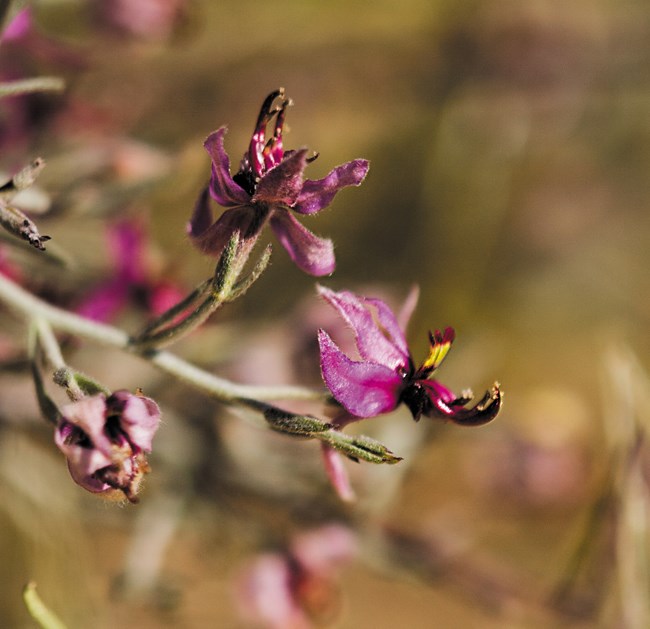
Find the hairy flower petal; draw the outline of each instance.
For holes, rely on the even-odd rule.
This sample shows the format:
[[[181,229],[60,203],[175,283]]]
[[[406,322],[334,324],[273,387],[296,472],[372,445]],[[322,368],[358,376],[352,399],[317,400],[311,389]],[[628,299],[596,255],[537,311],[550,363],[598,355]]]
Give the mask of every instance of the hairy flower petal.
[[[385,302],[377,298],[364,298],[365,302],[375,307],[378,321],[387,333],[394,346],[401,352],[402,358],[407,364],[410,357],[410,352],[403,329],[392,311]]]
[[[222,127],[209,135],[203,144],[212,160],[212,174],[209,187],[210,193],[217,203],[225,207],[232,207],[250,202],[250,197],[245,190],[234,181],[230,173],[230,161],[224,147],[224,136],[227,131],[226,127]]]
[[[318,337],[321,356],[321,368],[324,381],[334,397],[341,404],[351,413],[358,417],[371,417],[394,410],[398,404],[400,391],[404,380],[393,370],[381,364],[353,361],[344,354],[323,330],[319,330]]]
[[[336,167],[325,177],[319,180],[306,180],[303,185],[293,209],[302,214],[313,214],[328,206],[332,201],[339,190],[348,186],[359,186],[364,180],[369,168],[369,161],[362,159],[356,159]]]
[[[209,195],[205,189],[198,199],[187,227],[189,238],[198,249],[204,253],[215,256],[219,256],[236,230],[245,235],[256,218],[256,210],[250,206],[240,206],[224,211],[217,221],[213,222]]]
[[[369,300],[359,297],[348,291],[335,292],[319,285],[318,291],[341,315],[350,326],[355,334],[357,347],[362,358],[382,365],[392,370],[400,368],[406,369],[410,361],[410,357],[405,337],[393,315],[384,302],[377,300]],[[377,307],[377,316],[384,329],[380,328],[368,307],[367,302]]]
[[[132,394],[124,389],[113,393],[106,401],[107,413],[119,415],[120,428],[127,434],[130,443],[146,453],[151,451],[153,437],[159,426],[160,418],[160,410],[158,406],[152,399],[142,396]]]
[[[332,241],[318,237],[298,222],[288,211],[281,209],[275,211],[270,220],[270,224],[276,236],[297,266],[307,273],[314,276],[323,276],[332,273],[335,267],[335,260]]]
[[[284,158],[282,162],[266,172],[260,180],[252,200],[254,202],[292,206],[296,201],[303,185],[303,172],[306,166],[307,149],[301,149]]]

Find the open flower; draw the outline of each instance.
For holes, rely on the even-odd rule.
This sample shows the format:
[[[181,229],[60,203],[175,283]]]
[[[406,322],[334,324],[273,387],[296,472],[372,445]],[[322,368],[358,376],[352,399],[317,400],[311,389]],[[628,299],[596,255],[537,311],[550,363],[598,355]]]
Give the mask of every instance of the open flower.
[[[55,443],[67,458],[69,470],[74,481],[92,493],[114,494],[116,490],[123,493],[129,501],[134,502],[144,474],[150,472],[145,454],[151,451],[153,437],[158,428],[160,420],[160,410],[156,403],[149,398],[123,390],[115,392],[108,397],[102,394],[87,397],[67,405],[61,409],[61,418],[55,432]]]
[[[339,313],[353,330],[361,361],[353,361],[341,351],[324,330],[320,329],[318,334],[321,356],[321,371],[325,382],[335,399],[353,416],[367,418],[392,411],[401,403],[406,404],[416,421],[423,415],[438,417],[458,424],[475,426],[490,422],[498,413],[501,403],[501,395],[497,382],[475,406],[467,407],[473,396],[469,390],[458,396],[431,377],[447,354],[454,339],[454,330],[449,327],[442,332],[430,333],[430,351],[425,361],[416,368],[409,350],[404,333],[391,309],[382,300],[362,297],[347,291],[335,292],[319,286],[319,292]]]
[[[307,148],[291,151],[284,151],[282,134],[286,109],[292,102],[284,96],[284,90],[280,89],[271,93],[263,103],[248,150],[244,155],[237,173],[231,177],[229,158],[224,148],[225,127],[221,127],[207,138],[204,145],[212,160],[212,174],[209,187],[200,195],[188,226],[188,232],[193,243],[203,252],[219,256],[233,233],[238,230],[243,240],[255,239],[267,221],[293,261],[304,271],[315,276],[327,275],[334,270],[335,262],[332,241],[318,237],[301,225],[291,211],[301,214],[314,214],[328,206],[341,188],[360,185],[368,170],[368,161],[358,158],[337,167],[321,180],[303,179],[304,168],[317,156],[309,157]],[[219,204],[227,209],[215,223],[210,205],[210,196]],[[272,136],[266,141],[266,129],[275,116],[275,120]],[[273,105],[280,98],[279,107]]]

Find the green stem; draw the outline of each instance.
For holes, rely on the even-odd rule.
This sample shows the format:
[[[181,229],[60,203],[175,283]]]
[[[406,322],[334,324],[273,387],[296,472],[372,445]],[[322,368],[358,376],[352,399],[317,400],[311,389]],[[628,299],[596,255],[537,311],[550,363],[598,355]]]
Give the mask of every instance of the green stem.
[[[176,324],[163,329],[155,333],[150,333],[138,338],[132,340],[131,345],[141,351],[149,349],[159,349],[182,338],[198,327],[208,319],[222,304],[215,295],[210,294],[198,307],[180,322]]]
[[[43,602],[36,591],[36,583],[30,582],[25,587],[23,591],[23,598],[28,611],[30,615],[38,624],[43,629],[67,629],[64,624]]]
[[[57,406],[47,393],[39,366],[40,359],[43,348],[39,341],[39,334],[36,321],[32,320],[29,328],[28,339],[28,353],[37,401],[42,415],[49,422],[56,426],[59,422],[60,414]]]
[[[326,399],[326,391],[294,386],[280,386],[272,387],[243,385],[221,378],[201,369],[170,352],[162,351],[143,352],[130,346],[130,337],[124,330],[105,324],[93,321],[46,303],[17,285],[6,277],[0,274],[0,300],[25,318],[40,317],[45,320],[55,329],[104,345],[113,347],[139,356],[163,371],[194,387],[211,397],[224,402],[235,402],[240,398],[254,398],[260,400],[322,400]]]
[[[65,82],[60,77],[50,77],[44,76],[18,80],[9,82],[0,83],[0,98],[12,96],[16,96],[31,93],[49,91],[60,92],[65,89]]]
[[[223,304],[230,300],[233,287],[249,254],[243,253],[239,245],[240,240],[239,232],[235,232],[221,255],[213,277],[199,286],[182,302],[173,307],[165,313],[142,333],[131,341],[131,346],[141,351],[149,349],[158,349],[177,341],[189,334],[201,325]],[[184,310],[190,305],[196,302],[208,290],[210,291],[205,300],[193,311],[180,321],[161,328],[165,321],[171,321],[175,315]]]
[[[211,285],[213,280],[210,278],[203,282],[197,287],[184,299],[163,313],[148,325],[144,329],[135,339],[133,343],[138,343],[151,335],[160,331],[160,329],[179,315],[192,306],[203,296],[204,296]]]

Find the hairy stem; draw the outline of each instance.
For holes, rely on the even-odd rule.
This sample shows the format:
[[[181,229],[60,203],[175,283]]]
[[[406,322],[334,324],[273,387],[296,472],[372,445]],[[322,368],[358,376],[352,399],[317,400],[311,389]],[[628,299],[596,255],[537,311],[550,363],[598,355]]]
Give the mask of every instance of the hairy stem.
[[[319,400],[325,399],[326,391],[295,386],[281,386],[273,387],[242,385],[214,375],[166,351],[142,351],[130,346],[130,337],[124,330],[105,324],[93,321],[46,303],[14,283],[6,277],[0,274],[0,300],[12,309],[26,318],[40,317],[49,323],[53,328],[100,344],[114,347],[139,356],[151,363],[161,370],[196,388],[211,397],[229,403],[236,402],[240,398],[254,398],[260,400],[278,400],[282,399]]]

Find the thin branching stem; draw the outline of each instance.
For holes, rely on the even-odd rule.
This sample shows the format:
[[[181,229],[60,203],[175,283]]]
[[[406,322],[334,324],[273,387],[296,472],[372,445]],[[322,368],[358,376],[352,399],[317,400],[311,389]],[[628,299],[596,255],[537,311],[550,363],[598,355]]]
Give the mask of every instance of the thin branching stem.
[[[63,79],[59,77],[49,76],[36,77],[0,83],[0,98],[4,97],[17,96],[30,93],[41,92],[62,92],[65,88],[65,83]]]
[[[0,300],[27,319],[39,317],[45,320],[55,329],[104,345],[114,347],[139,356],[163,371],[194,387],[211,397],[224,402],[234,402],[239,398],[254,398],[260,400],[322,400],[326,398],[326,391],[296,386],[255,386],[238,384],[210,373],[169,352],[163,351],[143,351],[131,347],[129,334],[125,331],[107,324],[96,322],[52,305],[48,304],[19,286],[5,276],[0,275]]]

